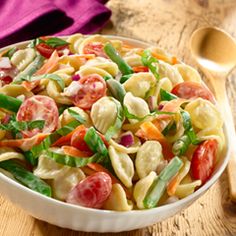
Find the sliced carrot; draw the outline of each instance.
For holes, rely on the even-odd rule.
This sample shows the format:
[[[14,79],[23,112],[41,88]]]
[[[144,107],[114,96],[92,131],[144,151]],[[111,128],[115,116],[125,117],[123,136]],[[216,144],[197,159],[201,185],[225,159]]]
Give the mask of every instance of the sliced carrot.
[[[178,98],[179,99],[174,99],[170,101],[167,102],[164,106],[161,111],[170,112],[177,112],[182,104],[187,101],[186,99]]]
[[[41,75],[53,72],[53,71],[57,70],[58,66],[59,66],[58,61],[59,63],[59,56],[57,51],[55,49],[54,51],[46,63],[37,71],[36,72],[34,75]]]
[[[79,168],[84,172],[85,175],[91,175],[95,173],[96,173],[96,171],[91,169],[92,168],[86,167],[88,166],[84,166]]]
[[[149,70],[150,69],[146,66],[134,66],[136,67],[132,67],[132,69],[135,73],[142,72],[148,72]]]
[[[174,56],[172,58],[172,64],[174,65],[179,63],[178,59]]]
[[[174,156],[173,152],[172,154],[172,149],[171,145],[166,138],[161,132],[151,121],[148,121],[141,124],[140,129],[142,129],[137,132],[136,131],[136,135],[140,137],[141,134],[141,137],[147,140],[155,140],[159,142],[160,142],[164,156],[164,158],[166,158],[168,160],[172,159]]]
[[[50,134],[46,134],[40,133],[30,138],[18,139],[14,139],[4,140],[0,141],[0,147],[15,147],[20,148],[24,151],[28,151],[29,150],[34,146],[39,144]]]
[[[70,145],[71,138],[74,133],[79,130],[83,130],[87,128],[83,125],[81,125],[77,127],[72,131],[68,134],[64,136],[63,136],[57,140],[57,141],[52,144],[53,147],[57,146]]]
[[[91,163],[87,164],[88,167],[97,172],[104,172],[108,174],[111,178],[112,182],[112,184],[116,184],[116,183],[120,184],[123,188],[125,192],[128,199],[131,199],[132,196],[130,192],[120,181],[105,168],[101,165],[97,163]]]
[[[21,85],[25,88],[26,88],[27,91],[31,91],[35,88],[40,84],[40,81],[38,80],[34,81],[31,81],[33,82],[27,81],[23,81]]]
[[[175,194],[177,187],[179,184],[181,180],[179,177],[179,175],[176,175],[176,176],[172,178],[172,179],[169,183],[167,187],[167,192],[169,196],[173,196]]]
[[[5,50],[0,53],[0,58],[6,53],[10,50],[8,49]]]
[[[62,146],[62,148],[65,154],[68,155],[76,157],[87,157],[91,156],[91,154],[87,152],[82,151],[74,147],[70,146]]]
[[[159,60],[166,61],[164,62],[169,62],[170,61],[169,57],[165,56],[166,55],[159,54],[155,52],[150,53],[152,54],[152,56]]]

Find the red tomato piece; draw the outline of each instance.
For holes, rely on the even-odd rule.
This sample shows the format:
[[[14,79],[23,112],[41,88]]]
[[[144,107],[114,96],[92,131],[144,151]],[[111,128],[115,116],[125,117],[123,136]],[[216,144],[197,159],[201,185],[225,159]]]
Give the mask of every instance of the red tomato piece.
[[[85,141],[84,142],[84,137],[87,131],[86,127],[85,129],[77,130],[79,131],[74,132],[71,138],[71,146],[72,146],[80,150],[81,151],[88,152],[92,154],[92,152]]]
[[[197,147],[197,148],[194,152],[191,162],[191,169],[192,175],[194,179],[200,179],[203,185],[208,179],[209,179],[213,172],[216,159],[217,150],[218,146],[218,142],[214,139],[210,139],[205,141]]]
[[[102,43],[98,42],[91,42],[93,43],[89,43],[86,45],[85,46],[83,50],[84,54],[95,54],[96,56],[103,57],[107,58],[106,52],[105,54],[103,47],[104,49],[104,45]]]
[[[36,48],[39,53],[46,58],[49,58],[55,49],[52,47],[44,43],[40,43],[36,45]]]
[[[136,67],[132,67],[132,68],[135,73],[142,72],[149,72],[149,68],[146,66],[134,66]]]
[[[44,128],[41,130],[37,129],[37,128],[30,131],[21,131],[25,138],[26,137],[31,137],[40,132],[43,133],[50,133],[57,129],[59,119],[59,115],[57,106],[55,102],[52,98],[45,96],[39,95],[35,95],[25,100],[20,107],[17,113],[17,115],[16,119],[19,121],[26,121],[43,120],[45,121]]]
[[[171,93],[172,93],[181,98],[189,99],[194,98],[192,99],[200,97],[204,99],[208,100],[213,103],[215,103],[215,100],[213,95],[207,88],[200,84],[196,82],[190,81],[186,81],[176,85],[172,90]]]
[[[90,109],[94,103],[102,97],[106,95],[106,83],[104,79],[99,75],[95,74],[91,74],[80,79],[78,82],[79,83],[83,85],[78,91],[76,95],[73,99],[73,104],[83,109]]]
[[[66,201],[73,204],[80,205],[85,207],[96,208],[101,208],[104,202],[109,196],[111,192],[112,186],[112,182],[111,178],[107,173],[103,172],[97,172],[87,177],[76,185],[69,193],[67,197]]]

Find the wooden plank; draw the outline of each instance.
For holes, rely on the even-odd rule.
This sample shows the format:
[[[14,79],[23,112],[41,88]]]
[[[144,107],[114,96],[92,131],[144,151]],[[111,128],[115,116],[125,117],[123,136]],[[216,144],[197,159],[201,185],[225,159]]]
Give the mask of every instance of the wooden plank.
[[[192,32],[199,27],[209,25],[217,26],[222,28],[236,38],[236,0],[185,0],[181,1],[167,0],[128,0],[124,1],[116,0],[110,0],[108,6],[113,10],[112,22],[108,24],[102,33],[107,34],[115,34],[138,39],[152,43],[157,44],[190,65],[196,66],[191,57],[188,48],[189,39]],[[193,236],[226,235],[236,235],[236,205],[231,202],[228,196],[228,185],[227,174],[224,173],[214,186],[203,196],[191,206],[177,215],[165,221],[143,229],[127,232],[115,234],[128,236],[132,235],[139,236],[154,235],[167,236],[171,235],[176,236],[189,235]],[[39,236],[51,235],[64,236],[71,236],[73,235],[86,236],[99,235],[94,233],[86,233],[63,229],[35,219],[30,216],[22,210],[2,197],[0,197],[0,236],[26,236],[30,235]],[[236,71],[234,71],[229,78],[227,82],[227,89],[235,122],[236,120],[236,107],[234,99],[236,95]],[[102,234],[107,236],[112,234]]]

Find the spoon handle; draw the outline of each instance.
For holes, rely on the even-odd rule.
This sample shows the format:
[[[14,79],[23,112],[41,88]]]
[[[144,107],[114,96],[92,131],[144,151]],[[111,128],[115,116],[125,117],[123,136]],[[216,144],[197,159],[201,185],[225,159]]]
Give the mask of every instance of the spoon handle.
[[[229,151],[230,159],[227,166],[229,185],[230,197],[232,201],[236,202],[236,136],[234,122],[229,102],[226,92],[225,83],[225,77],[223,78],[216,78],[211,77],[210,80],[213,87],[215,91],[215,96],[218,102],[218,104],[225,122],[226,128],[228,132]]]

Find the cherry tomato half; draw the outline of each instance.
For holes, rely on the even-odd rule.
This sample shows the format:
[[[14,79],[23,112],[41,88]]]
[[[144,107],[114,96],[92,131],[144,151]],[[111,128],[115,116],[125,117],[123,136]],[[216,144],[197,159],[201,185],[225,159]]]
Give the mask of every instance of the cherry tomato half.
[[[103,47],[104,49],[104,45],[102,43],[98,42],[93,42],[91,43],[86,44],[83,50],[84,54],[95,54],[96,56],[103,57],[107,58],[106,52],[105,54]]]
[[[70,203],[79,205],[92,208],[101,208],[104,202],[109,196],[111,192],[112,185],[112,181],[110,176],[107,173],[103,172],[97,172],[87,177],[76,185],[69,193],[67,197],[66,201]]]
[[[92,154],[92,152],[84,140],[84,137],[87,131],[87,128],[83,128],[85,129],[80,129],[73,133],[73,134],[71,138],[71,146],[72,146],[80,150],[81,151],[88,152]]]
[[[91,74],[80,79],[78,82],[79,83],[83,85],[78,91],[76,96],[73,99],[73,104],[83,109],[90,109],[95,102],[102,97],[106,95],[106,84],[104,79],[99,75],[95,74]]]
[[[208,100],[213,103],[215,103],[215,100],[213,94],[206,88],[202,85],[196,82],[190,81],[186,81],[176,85],[172,90],[171,93],[172,93],[181,98],[183,98],[188,99],[201,97],[202,98]]]
[[[67,45],[65,45],[53,47],[49,45],[45,44],[47,43],[41,42],[43,43],[40,43],[35,46],[37,50],[40,54],[46,58],[50,58],[50,57],[54,51],[55,50],[59,51],[58,52],[58,55],[61,56],[62,54],[62,50],[66,48],[67,47],[69,46]]]
[[[25,100],[20,107],[17,113],[17,115],[16,119],[19,121],[25,121],[44,120],[45,122],[44,127],[41,131],[37,128],[30,131],[21,131],[25,138],[26,137],[31,137],[40,132],[43,133],[50,133],[55,130],[56,130],[58,123],[59,118],[58,109],[54,100],[49,97],[40,95],[35,95]]]
[[[40,54],[46,58],[49,58],[55,49],[54,48],[50,46],[45,43],[40,43],[35,46],[37,50]]]
[[[217,150],[218,146],[218,142],[214,139],[210,139],[205,141],[197,147],[197,148],[194,152],[191,162],[191,169],[192,175],[194,179],[200,179],[203,185],[208,179],[209,179],[213,172],[216,159]]]

